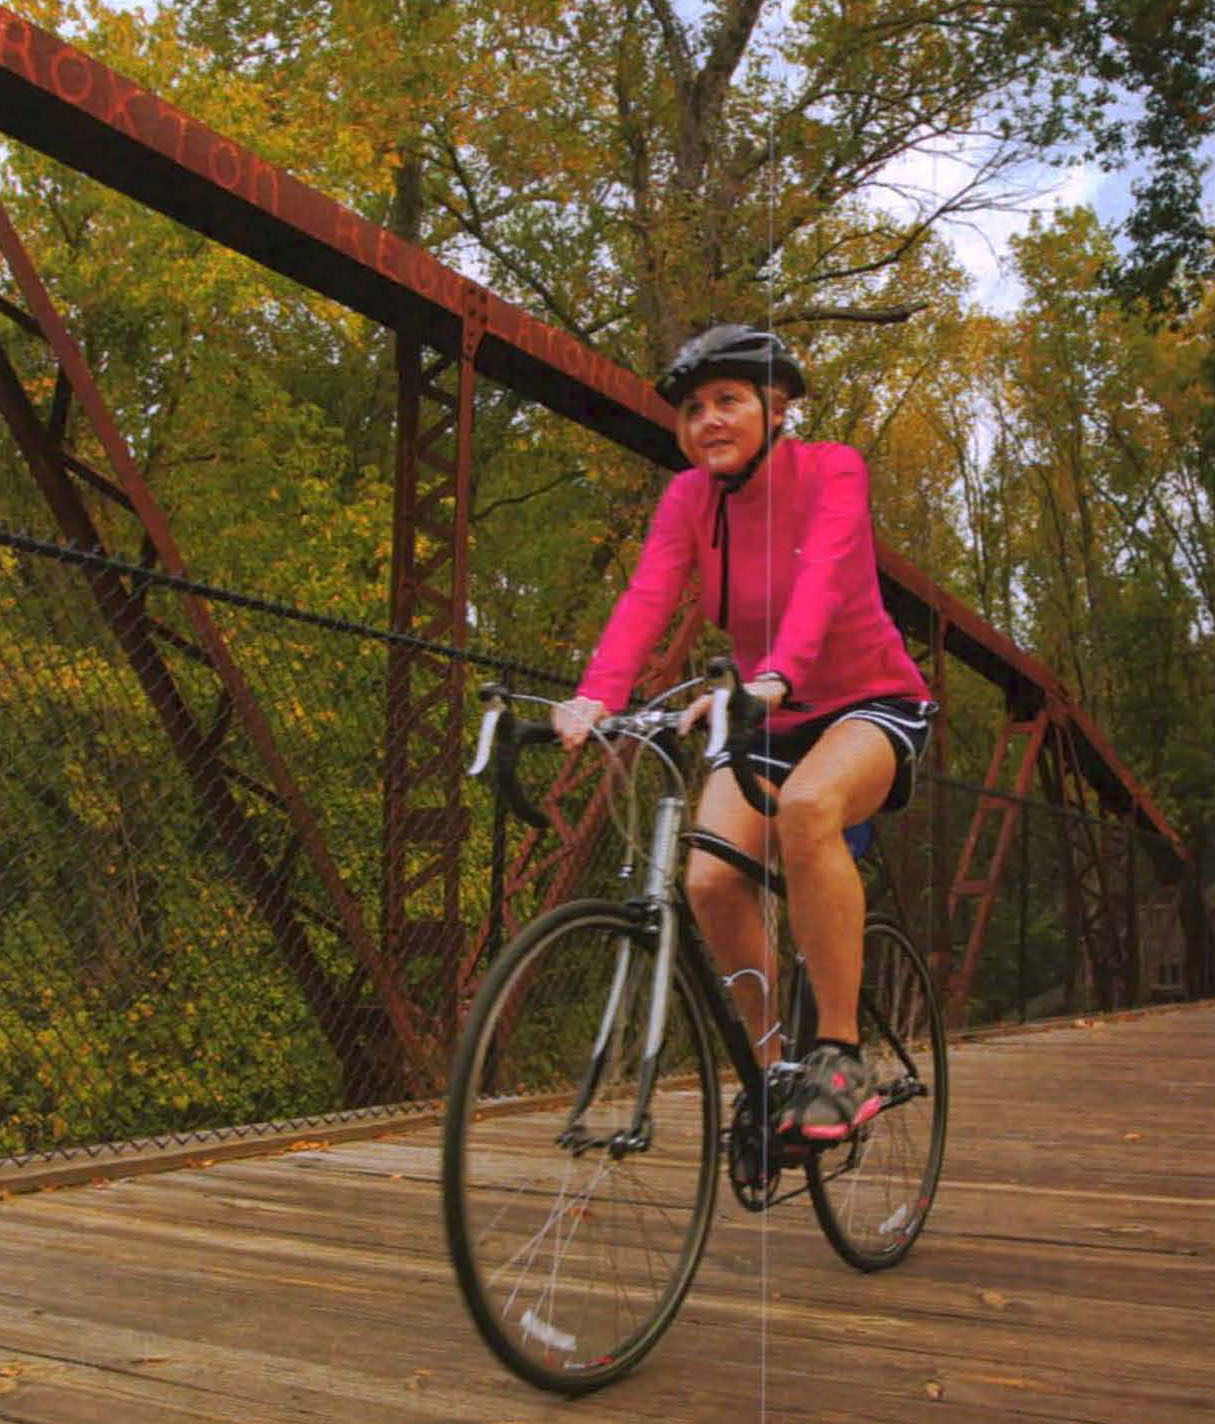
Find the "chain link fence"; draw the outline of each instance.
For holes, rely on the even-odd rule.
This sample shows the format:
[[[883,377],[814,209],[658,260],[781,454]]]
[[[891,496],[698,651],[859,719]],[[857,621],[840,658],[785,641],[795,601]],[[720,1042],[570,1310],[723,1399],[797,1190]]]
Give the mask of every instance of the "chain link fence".
[[[953,1022],[973,1026],[1030,1020],[1194,997],[1203,992],[1211,951],[1184,933],[1184,898],[1190,886],[1181,880],[1175,851],[1160,837],[1104,818],[952,779],[925,775],[915,802],[901,816],[878,825],[891,907],[948,976],[961,969],[982,900],[977,886],[989,875],[1002,820],[1008,814],[1010,839],[963,1002],[953,1004]],[[972,862],[973,894],[950,898],[951,883],[981,801],[987,808]],[[1202,925],[1196,938],[1210,940]]]
[[[567,695],[567,680],[516,661],[478,656],[194,584],[20,535],[0,534],[0,758],[0,1170],[98,1152],[197,1143],[418,1111],[439,1096],[462,1002],[512,928],[553,898],[620,891],[621,826],[603,814],[603,776],[595,766],[567,767],[559,750],[538,749],[527,768],[529,786],[564,788],[548,805],[562,834],[534,831],[508,816],[490,789],[463,783],[478,723],[477,684],[487,677],[554,698]],[[1066,879],[1064,812],[1026,802],[983,946],[966,1018],[971,1023],[1083,1010],[1097,1001],[1080,891]],[[966,914],[946,918],[946,887],[979,794],[973,785],[939,782],[922,787],[912,809],[880,827],[885,895],[938,960],[958,961]],[[1181,995],[1187,982],[1176,887],[1163,881],[1148,837],[1126,837],[1118,971],[1137,1001]],[[203,600],[248,689],[236,696],[199,640],[190,600]],[[434,710],[455,693],[464,709],[462,735],[435,740]],[[389,717],[391,677],[400,703]]]

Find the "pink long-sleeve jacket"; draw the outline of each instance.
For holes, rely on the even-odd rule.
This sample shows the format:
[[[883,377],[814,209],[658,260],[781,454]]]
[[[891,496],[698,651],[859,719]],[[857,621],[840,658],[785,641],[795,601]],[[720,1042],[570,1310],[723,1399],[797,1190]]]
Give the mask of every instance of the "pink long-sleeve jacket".
[[[847,445],[784,440],[777,443],[769,460],[738,492],[726,496],[729,576],[727,628],[743,680],[772,669],[785,675],[804,710],[780,709],[770,717],[774,731],[872,697],[892,696],[926,701],[930,693],[881,600],[868,502],[868,476],[861,454]],[[702,611],[715,621],[721,602],[721,547],[714,537],[721,484],[705,470],[690,468],[672,478],[657,506],[635,573],[615,607],[580,682],[578,694],[600,700],[612,711],[623,709],[644,661],[666,626],[693,570],[699,571]]]

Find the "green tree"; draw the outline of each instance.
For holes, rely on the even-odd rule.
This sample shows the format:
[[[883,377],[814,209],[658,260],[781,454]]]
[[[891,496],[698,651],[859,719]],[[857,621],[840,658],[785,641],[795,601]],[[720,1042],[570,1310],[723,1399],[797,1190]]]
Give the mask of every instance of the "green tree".
[[[998,559],[975,561],[982,573],[997,567],[1019,636],[1072,685],[1124,758],[1188,828],[1198,830],[1210,817],[1215,764],[1203,726],[1215,690],[1213,492],[1200,436],[1212,404],[1204,365],[1212,331],[1210,297],[1187,318],[1164,328],[1103,292],[1096,278],[1112,259],[1112,241],[1089,210],[1079,209],[1035,222],[1014,247],[1027,301],[997,334],[981,376],[988,408],[998,416],[988,458],[970,476],[966,498],[974,546],[990,547],[988,529],[1000,528]]]

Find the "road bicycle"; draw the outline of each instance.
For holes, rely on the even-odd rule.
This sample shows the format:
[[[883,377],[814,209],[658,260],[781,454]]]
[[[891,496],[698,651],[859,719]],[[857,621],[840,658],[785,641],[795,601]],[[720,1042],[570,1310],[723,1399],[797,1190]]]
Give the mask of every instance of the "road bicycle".
[[[662,768],[640,888],[629,848],[624,861],[635,891],[616,899],[577,899],[542,914],[520,932],[491,965],[467,1015],[452,1070],[443,1149],[443,1204],[449,1249],[463,1297],[482,1336],[504,1365],[535,1385],[572,1396],[603,1387],[635,1367],[673,1321],[701,1260],[714,1208],[721,1157],[735,1196],[745,1209],[759,1213],[807,1193],[829,1243],[849,1265],[866,1272],[901,1261],[924,1227],[941,1171],[948,1109],[944,1025],[926,963],[897,922],[873,913],[866,918],[859,1012],[863,1051],[876,1074],[881,1110],[846,1141],[828,1146],[788,1145],[774,1132],[775,1112],[792,1065],[810,1050],[815,1010],[800,955],[782,945],[774,985],[784,1068],[762,1070],[728,991],[700,938],[679,884],[682,859],[692,845],[725,860],[781,901],[785,887],[780,874],[688,820],[688,788],[674,731],[679,715],[664,705],[699,681],[672,688],[641,709],[599,722],[594,737],[635,774],[644,757]],[[488,686],[475,773],[491,764],[506,802],[533,826],[547,821],[522,790],[516,764],[522,747],[556,740],[549,724],[517,719],[509,692]],[[745,694],[730,663],[716,660],[708,756],[724,745],[744,796],[767,815],[776,810],[742,750],[763,707]],[[723,1046],[739,1084],[724,1132],[716,1044]],[[865,856],[873,830],[869,825],[848,831],[854,856]]]

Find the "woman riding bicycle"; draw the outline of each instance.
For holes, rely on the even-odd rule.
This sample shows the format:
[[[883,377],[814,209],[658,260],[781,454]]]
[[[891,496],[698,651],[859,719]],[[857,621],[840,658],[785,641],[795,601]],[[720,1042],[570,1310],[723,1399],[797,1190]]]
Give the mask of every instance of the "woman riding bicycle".
[[[692,466],[673,478],[659,501],[635,573],[609,619],[573,699],[554,709],[553,724],[565,748],[580,746],[597,720],[626,704],[635,679],[696,570],[704,613],[728,632],[747,692],[769,705],[767,719],[754,735],[749,755],[779,800],[775,828],[788,887],[791,928],[816,997],[818,1038],[782,1107],[778,1130],[789,1137],[831,1142],[845,1138],[879,1109],[859,1047],[857,1007],[862,961],[864,887],[842,832],[882,810],[898,810],[909,800],[933,708],[926,685],[880,599],[869,509],[867,471],[860,453],[845,445],[781,438],[788,402],[806,393],[804,379],[784,344],[773,334],[740,325],[719,325],[686,343],[656,388],[676,408],[676,441]],[[775,983],[758,894],[751,881],[718,858],[693,850],[686,885],[698,925],[720,971],[728,978],[762,1066],[779,1057],[765,987]],[[723,757],[709,774],[698,811],[699,823],[757,858],[766,856],[769,823],[745,801]],[[709,697],[691,704],[680,726],[685,733],[708,711]]]

